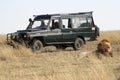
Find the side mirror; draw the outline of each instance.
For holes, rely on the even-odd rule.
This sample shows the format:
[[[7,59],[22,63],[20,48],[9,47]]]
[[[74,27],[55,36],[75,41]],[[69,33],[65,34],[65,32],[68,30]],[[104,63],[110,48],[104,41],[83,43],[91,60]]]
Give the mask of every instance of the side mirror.
[[[29,18],[29,22],[32,22],[32,20],[33,19]]]

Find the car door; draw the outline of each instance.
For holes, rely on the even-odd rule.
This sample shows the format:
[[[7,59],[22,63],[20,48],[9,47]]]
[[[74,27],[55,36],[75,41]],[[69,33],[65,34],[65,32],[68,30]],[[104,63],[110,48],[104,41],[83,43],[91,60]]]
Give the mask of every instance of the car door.
[[[50,29],[49,32],[48,32],[46,37],[44,38],[47,44],[61,44],[62,40],[61,26],[61,21],[60,17],[56,17],[52,18],[49,25],[50,25],[49,28]]]
[[[62,32],[62,39],[63,37],[62,41],[65,43],[72,43],[74,40],[75,36],[71,28],[67,29],[63,29],[61,30]]]
[[[71,43],[74,42],[75,36],[73,32],[71,20],[70,18],[63,18],[62,21],[62,25],[63,27],[61,31],[62,32],[62,36],[63,40],[62,41],[67,43]]]

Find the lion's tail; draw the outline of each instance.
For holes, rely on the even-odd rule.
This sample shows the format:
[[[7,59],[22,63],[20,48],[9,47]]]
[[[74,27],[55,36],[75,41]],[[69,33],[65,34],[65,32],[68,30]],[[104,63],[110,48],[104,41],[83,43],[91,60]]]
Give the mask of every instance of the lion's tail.
[[[90,50],[92,51],[81,52],[81,53],[77,55],[77,57],[82,58],[87,56],[93,53],[96,53],[96,50]]]

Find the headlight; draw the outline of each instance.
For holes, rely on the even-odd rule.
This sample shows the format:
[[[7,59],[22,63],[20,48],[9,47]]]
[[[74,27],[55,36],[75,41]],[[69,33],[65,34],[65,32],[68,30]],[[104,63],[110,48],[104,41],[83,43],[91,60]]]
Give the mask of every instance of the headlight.
[[[24,36],[24,38],[30,37],[30,33],[26,33]]]
[[[28,36],[24,35],[25,38]]]

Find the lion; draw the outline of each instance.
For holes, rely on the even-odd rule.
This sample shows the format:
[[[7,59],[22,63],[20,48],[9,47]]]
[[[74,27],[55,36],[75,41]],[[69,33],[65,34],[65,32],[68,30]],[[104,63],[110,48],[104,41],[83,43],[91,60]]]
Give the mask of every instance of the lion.
[[[100,52],[106,56],[108,57],[109,56],[113,57],[113,53],[111,44],[107,39],[103,39],[97,46],[98,53],[99,52]]]

